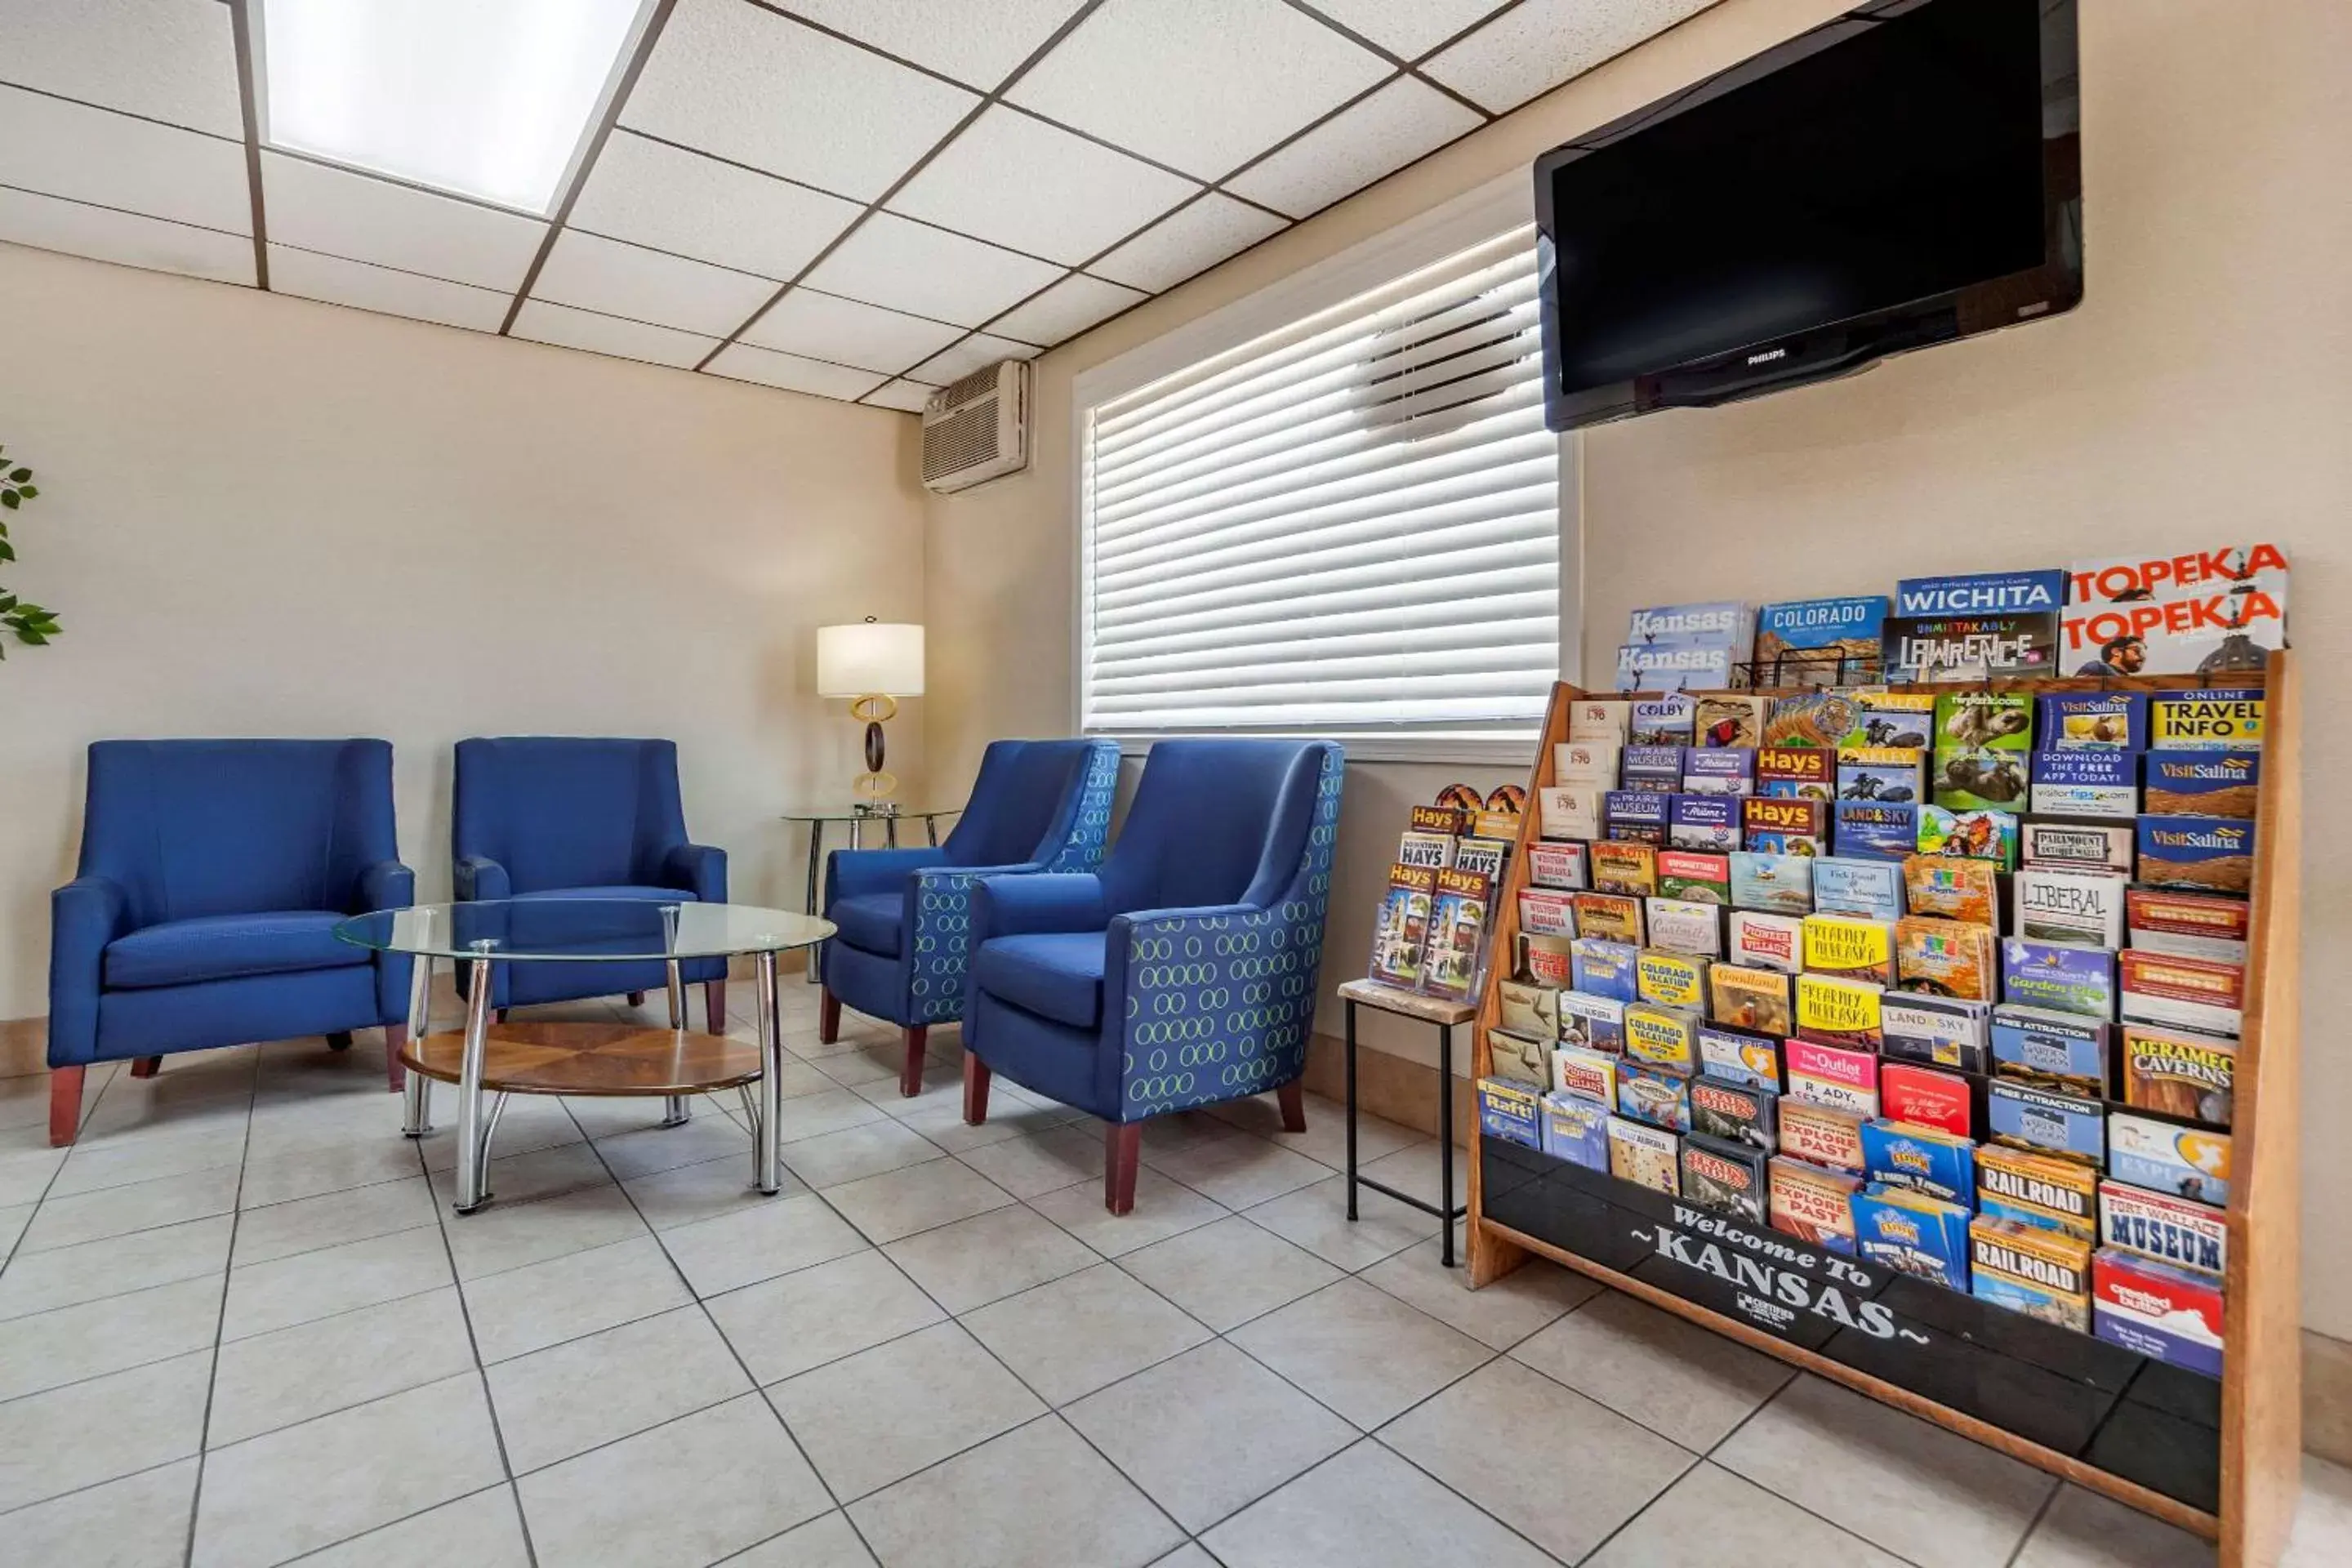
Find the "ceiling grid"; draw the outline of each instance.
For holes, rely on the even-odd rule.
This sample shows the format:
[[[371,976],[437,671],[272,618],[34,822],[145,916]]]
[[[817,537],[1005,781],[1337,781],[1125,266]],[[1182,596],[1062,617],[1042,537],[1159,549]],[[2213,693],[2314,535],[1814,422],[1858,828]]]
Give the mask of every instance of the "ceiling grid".
[[[268,0],[12,0],[0,10],[0,239],[877,405],[915,411],[932,388],[1001,357],[1030,357],[1169,289],[1702,9],[1712,0],[654,0],[548,212],[525,212],[272,146],[265,138]]]

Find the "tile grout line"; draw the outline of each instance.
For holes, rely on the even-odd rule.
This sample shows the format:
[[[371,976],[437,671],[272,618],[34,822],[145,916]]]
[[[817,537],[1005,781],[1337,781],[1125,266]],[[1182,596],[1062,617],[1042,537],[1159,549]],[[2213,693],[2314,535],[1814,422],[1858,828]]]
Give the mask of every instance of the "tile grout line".
[[[628,1194],[625,1185],[622,1189],[624,1197],[631,1204],[632,1212],[636,1214],[640,1223],[645,1225],[649,1235],[653,1237],[665,1262],[668,1265],[693,1303],[695,1310],[700,1313],[703,1321],[734,1361],[751,1386],[749,1397],[756,1398],[783,1433],[808,1470],[831,1505],[834,1511],[839,1512],[858,1540],[861,1547],[866,1547],[871,1556],[871,1551],[861,1531],[857,1531],[855,1521],[850,1520],[845,1510],[832,1486],[818,1468],[797,1435],[775,1407],[772,1401],[767,1396],[766,1389],[743,1358],[742,1354],[712,1313],[703,1295],[661,1238],[661,1233],[656,1230],[646,1217],[641,1208],[637,1205],[635,1194]],[[766,1540],[772,1540],[812,1521],[803,1520],[799,1521]],[[604,1158],[602,1150],[597,1148],[592,1139],[589,1146],[602,1163]],[[671,1417],[670,1420],[681,1420],[702,1412],[698,1410]],[[739,1394],[730,1395],[728,1399],[718,1403],[722,1404],[730,1403],[735,1399],[746,1396]],[[641,1433],[632,1433],[612,1441],[618,1442],[641,1435]],[[740,1551],[749,1551],[763,1542],[756,1542],[749,1544]],[[835,1212],[837,1217],[842,1219],[844,1224],[850,1224],[845,1217],[838,1215],[837,1211],[832,1211],[827,1205],[828,1212]],[[856,1230],[855,1226],[851,1224],[850,1228],[863,1239],[863,1233]],[[556,1462],[564,1463],[580,1456],[569,1456],[566,1460]],[[703,1410],[717,1408],[717,1405],[703,1406]],[[809,1189],[803,1184],[804,1190],[814,1195],[814,1189]],[[662,1423],[642,1430],[655,1430]],[[822,1267],[822,1263],[806,1266],[810,1268]],[[711,1217],[716,1218],[730,1217],[723,1215]],[[571,1110],[567,1102],[566,1110],[569,1114]],[[578,1119],[575,1114],[573,1118],[576,1126]],[[790,1270],[786,1273],[797,1272],[801,1270]],[[754,1281],[754,1285],[765,1281]],[[740,1552],[730,1555],[740,1555]],[[591,1453],[595,1449],[584,1450]],[[794,1181],[800,1180],[795,1174]],[[779,1115],[782,1110],[779,1103]],[[748,1285],[741,1289],[751,1288]],[[780,1155],[778,1163],[782,1163]],[[801,1195],[796,1194],[789,1196]],[[668,1310],[679,1310],[673,1308]]]
[[[2051,1487],[2013,1548],[2004,1560],[2004,1568],[2013,1568],[2053,1510],[2068,1483],[2062,1478],[2053,1478],[2057,1484]]]
[[[455,1290],[473,1363],[474,1375],[490,1426],[503,1483],[514,1501],[517,1519],[530,1568],[537,1568],[538,1557],[527,1511],[521,1505],[517,1479],[488,1378],[488,1368],[483,1360],[473,1320],[473,1309],[465,1290],[465,1281],[459,1275],[453,1244],[449,1233],[450,1212],[436,1192],[433,1201],[449,1272],[451,1288]],[[414,1140],[420,1167],[425,1167],[424,1137]],[[452,1136],[459,1135],[460,1129],[453,1125]],[[452,1172],[452,1185],[454,1189],[456,1174]],[[430,1169],[426,1173],[430,1189]]]
[[[204,1480],[210,1449],[209,1439],[229,1297],[227,1268],[224,1267],[220,1279],[220,1297],[205,1384],[204,1407],[197,1432],[196,1468],[188,1506],[184,1563],[193,1568],[200,1524]],[[261,1076],[261,1054],[257,1048],[252,1062],[250,1093],[257,1093]],[[229,1256],[234,1256],[238,1211],[232,1198]],[[249,1149],[251,1137],[251,1102],[248,1097],[244,1142],[245,1148]],[[242,1194],[245,1158],[241,1152],[237,1168],[237,1196]],[[239,4],[233,14],[242,21],[243,6]]]

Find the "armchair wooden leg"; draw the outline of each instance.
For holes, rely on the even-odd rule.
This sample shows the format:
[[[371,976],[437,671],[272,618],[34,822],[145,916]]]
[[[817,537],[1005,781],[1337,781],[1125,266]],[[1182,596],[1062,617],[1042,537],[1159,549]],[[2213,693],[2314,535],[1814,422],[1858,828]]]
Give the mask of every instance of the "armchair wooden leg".
[[[394,1024],[384,1028],[385,1065],[389,1089],[393,1092],[400,1092],[405,1089],[406,1070],[401,1058],[407,1046],[408,1031],[404,1024]]]
[[[841,1005],[838,998],[826,987],[822,987],[820,994],[820,1012],[818,1028],[818,1037],[821,1043],[833,1044],[837,1040],[840,1021]]]
[[[159,1073],[162,1058],[158,1055],[133,1058],[131,1069],[131,1076],[135,1079],[152,1079]]]
[[[50,1068],[49,1146],[64,1147],[73,1143],[78,1135],[86,1068],[80,1066]]]
[[[903,1028],[904,1052],[900,1085],[901,1097],[912,1098],[921,1094],[928,1030],[928,1026],[915,1026]]]
[[[350,1031],[331,1032],[324,1037],[330,1050],[340,1052],[351,1049],[353,1042],[353,1037]]]
[[[1139,1166],[1142,1126],[1140,1122],[1109,1124],[1106,1130],[1106,1160],[1105,1186],[1106,1206],[1112,1215],[1126,1215],[1133,1210]]]
[[[726,982],[722,980],[705,982],[704,990],[706,1032],[714,1035],[723,1035],[727,1032],[729,1017],[726,998]]]
[[[963,1059],[964,1094],[964,1121],[975,1126],[985,1124],[992,1072],[976,1054],[967,1048]]]
[[[496,1020],[498,1024],[503,1026],[509,1022],[510,1009],[502,1007],[496,1009]]]
[[[646,993],[643,991],[633,991],[627,994],[627,1001],[632,1007],[642,1007],[646,1000]]]
[[[1302,1133],[1307,1131],[1304,1100],[1303,1079],[1295,1079],[1277,1089],[1277,1099],[1284,1131],[1293,1133]]]

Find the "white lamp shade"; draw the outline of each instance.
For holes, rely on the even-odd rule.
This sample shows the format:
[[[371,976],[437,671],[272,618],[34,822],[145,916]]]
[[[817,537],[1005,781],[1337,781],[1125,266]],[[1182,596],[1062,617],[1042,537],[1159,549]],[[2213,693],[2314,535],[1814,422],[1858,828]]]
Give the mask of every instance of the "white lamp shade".
[[[817,633],[817,693],[823,698],[853,698],[872,694],[899,697],[922,695],[924,689],[925,630],[918,624],[865,622],[820,627]]]

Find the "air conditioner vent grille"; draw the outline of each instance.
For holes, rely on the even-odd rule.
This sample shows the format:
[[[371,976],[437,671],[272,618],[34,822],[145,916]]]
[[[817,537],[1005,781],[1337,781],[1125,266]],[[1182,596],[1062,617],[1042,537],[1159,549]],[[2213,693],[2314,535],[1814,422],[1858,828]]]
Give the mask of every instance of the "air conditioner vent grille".
[[[992,395],[978,401],[967,403],[939,419],[927,421],[924,427],[923,471],[927,479],[951,474],[992,460],[998,456],[997,431],[998,398]]]
[[[1005,361],[961,378],[931,395],[923,411],[923,482],[932,491],[951,493],[1027,467],[1030,365],[1024,362]]]

